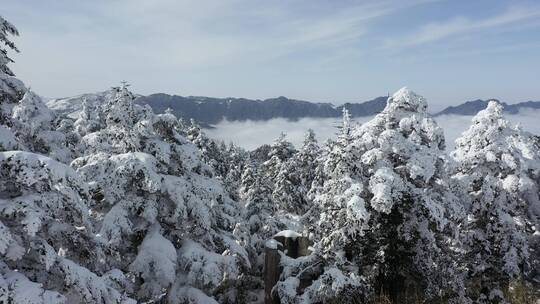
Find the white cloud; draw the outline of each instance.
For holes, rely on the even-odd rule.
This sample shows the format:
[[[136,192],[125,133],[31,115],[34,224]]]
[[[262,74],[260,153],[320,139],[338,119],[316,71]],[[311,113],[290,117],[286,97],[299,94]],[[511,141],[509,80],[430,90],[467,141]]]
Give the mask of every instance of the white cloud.
[[[72,62],[79,70],[105,61],[112,68],[120,68],[128,63],[140,67],[150,66],[154,69],[174,68],[184,71],[196,68],[228,65],[235,61],[245,64],[262,62],[276,57],[311,49],[327,48],[337,50],[349,43],[356,41],[368,31],[368,23],[372,20],[393,13],[403,7],[414,5],[422,1],[415,1],[404,4],[398,1],[366,1],[361,4],[347,5],[302,0],[287,2],[262,2],[247,0],[218,1],[214,0],[162,0],[158,1],[136,0],[118,0],[114,1],[96,1],[89,5],[83,3],[75,5],[68,2],[57,10],[50,12],[46,24],[38,25],[44,15],[37,8],[27,13],[29,7],[13,5],[28,16],[29,25],[22,33],[21,41],[26,55],[39,45],[45,52],[65,55],[78,58],[78,62]]]
[[[486,18],[473,20],[465,17],[456,17],[444,22],[427,24],[423,26],[417,31],[409,35],[386,40],[386,47],[390,48],[397,47],[406,47],[415,46],[437,41],[454,36],[507,26],[528,20],[532,20],[535,17],[540,16],[540,8],[521,8],[513,7],[501,14]]]
[[[16,59],[14,69],[19,77],[26,80],[43,94],[57,97],[101,90],[123,79],[130,81],[145,94],[168,89],[176,92],[191,74],[206,79],[213,76],[212,69],[230,68],[233,76],[237,68],[252,70],[259,65],[264,66],[283,56],[303,54],[315,50],[332,52],[341,50],[359,39],[368,32],[370,21],[392,13],[402,7],[413,5],[417,1],[404,4],[397,1],[365,1],[360,4],[344,4],[303,0],[290,1],[210,0],[161,0],[157,1],[129,0],[74,2],[61,0],[48,5],[43,3],[13,2],[8,9],[15,18],[11,20],[21,29],[21,36],[17,41],[22,52]],[[193,80],[198,84],[203,80]]]

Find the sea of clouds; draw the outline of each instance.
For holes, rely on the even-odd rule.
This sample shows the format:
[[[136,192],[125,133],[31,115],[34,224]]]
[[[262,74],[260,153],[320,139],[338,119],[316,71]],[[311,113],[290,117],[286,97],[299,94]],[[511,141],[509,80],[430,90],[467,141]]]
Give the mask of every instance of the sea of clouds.
[[[321,143],[330,138],[334,138],[338,131],[338,127],[341,123],[341,119],[337,118],[305,118],[295,121],[279,118],[266,121],[237,121],[233,122],[227,121],[223,121],[216,125],[211,129],[204,130],[210,137],[228,142],[232,142],[249,150],[254,149],[264,144],[269,144],[283,132],[287,133],[287,139],[297,147],[301,146],[305,133],[309,128],[315,131],[317,138]],[[472,116],[454,115],[443,115],[435,117],[438,124],[444,129],[447,145],[447,149],[453,149],[455,139],[472,124]],[[513,124],[520,124],[524,130],[540,135],[540,110],[524,109],[520,113],[512,115],[508,114],[504,116]],[[363,123],[373,118],[374,117],[359,117],[354,119],[355,123]]]

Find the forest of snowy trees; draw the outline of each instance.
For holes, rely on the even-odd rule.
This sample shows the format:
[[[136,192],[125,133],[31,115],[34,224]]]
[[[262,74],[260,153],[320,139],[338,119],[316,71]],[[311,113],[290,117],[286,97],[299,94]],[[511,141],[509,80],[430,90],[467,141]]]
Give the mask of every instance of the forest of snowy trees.
[[[312,131],[306,134],[303,145],[296,148],[282,135],[271,144],[249,152],[208,138],[196,123],[179,120],[170,112],[155,115],[150,107],[134,104],[135,97],[125,83],[108,91],[105,104],[84,103],[77,119],[57,115],[46,106],[40,96],[26,87],[10,68],[9,52],[19,51],[10,39],[19,32],[12,24],[0,17],[0,234],[0,303],[264,303],[265,248],[276,233],[289,229],[309,239],[309,255],[293,258],[281,251],[280,278],[271,292],[279,303],[537,303],[540,286],[540,139],[504,119],[500,103],[494,102],[475,116],[468,130],[456,142],[456,150],[446,153],[443,131],[429,115],[425,98],[405,88],[389,97],[386,108],[367,123],[356,126],[344,109],[343,122],[334,139],[318,144]]]

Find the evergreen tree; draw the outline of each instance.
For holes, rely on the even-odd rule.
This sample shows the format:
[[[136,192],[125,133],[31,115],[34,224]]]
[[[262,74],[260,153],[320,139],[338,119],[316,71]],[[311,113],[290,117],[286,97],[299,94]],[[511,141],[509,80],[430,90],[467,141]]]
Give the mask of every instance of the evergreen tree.
[[[302,214],[306,204],[304,199],[299,177],[295,167],[289,162],[284,162],[275,179],[274,185],[274,190],[272,193],[272,198],[280,211],[296,214]]]
[[[452,174],[466,189],[470,198],[470,205],[463,230],[463,234],[466,251],[465,261],[468,269],[471,296],[475,302],[490,303],[504,301],[503,291],[507,289],[512,282],[523,280],[527,277],[533,263],[538,263],[539,256],[531,255],[529,242],[538,231],[540,220],[540,204],[538,186],[535,180],[540,171],[540,153],[532,135],[510,125],[502,115],[502,107],[497,101],[491,101],[486,109],[478,113],[473,119],[473,124],[456,142],[456,150],[451,153],[456,163]]]
[[[285,281],[280,282],[277,287],[278,293],[282,299],[286,299],[285,303],[309,302],[327,302],[342,298],[350,298],[365,293],[367,288],[365,281],[351,262],[347,260],[344,251],[347,246],[357,240],[357,236],[365,229],[368,216],[365,203],[361,196],[362,183],[354,178],[360,174],[356,164],[358,157],[352,149],[352,126],[348,111],[344,109],[342,122],[337,141],[330,141],[327,146],[328,152],[318,166],[309,170],[313,175],[314,193],[314,204],[303,219],[303,224],[310,237],[315,242],[313,254],[300,263],[294,262],[287,263],[283,272],[290,274]],[[286,287],[307,274],[317,278],[302,294],[291,293]],[[313,150],[313,135],[308,132],[304,146],[301,151]]]
[[[229,151],[224,142],[219,142],[210,138],[204,133],[199,125],[192,119],[191,122],[191,126],[186,130],[187,138],[201,151],[204,161],[213,168],[213,170],[218,177],[225,181],[227,180],[227,176],[236,163],[232,163],[238,159],[231,159],[236,151]],[[232,195],[234,198],[234,193],[235,189],[233,184],[227,183],[225,185],[233,191]],[[233,174],[240,174],[237,172]]]
[[[104,120],[101,124],[102,128],[81,138],[80,152],[86,153],[99,151],[116,153],[131,152],[140,150],[140,144],[137,132],[135,126],[137,115],[136,110],[133,104],[135,97],[128,89],[128,85],[124,82],[121,87],[113,87],[111,96],[99,109],[99,117]]]
[[[273,188],[274,181],[278,174],[281,169],[282,164],[292,157],[296,151],[295,152],[294,146],[290,142],[286,140],[286,133],[281,133],[271,146],[268,153],[268,160],[263,163],[264,178],[269,185]]]
[[[357,140],[354,147],[361,152],[362,173],[365,179],[363,191],[365,191],[364,199],[370,214],[367,224],[369,228],[360,238],[359,246],[353,243],[349,254],[361,251],[362,257],[361,264],[369,281],[373,282],[376,292],[385,292],[395,299],[403,297],[406,292],[418,293],[429,299],[444,297],[453,297],[462,290],[459,273],[452,261],[446,258],[452,254],[449,245],[456,233],[454,222],[460,219],[463,213],[459,200],[449,189],[449,180],[444,169],[444,153],[445,145],[443,131],[427,113],[427,104],[424,98],[403,87],[389,99],[386,108],[372,120],[359,128],[354,135]]]
[[[14,133],[11,129],[12,125],[11,114],[11,110],[15,103],[21,99],[26,89],[21,81],[14,77],[14,74],[8,66],[12,61],[7,55],[8,50],[13,50],[18,51],[15,45],[9,38],[10,35],[14,36],[18,35],[17,29],[10,23],[0,16],[0,151],[16,149],[19,145],[18,141]]]
[[[86,200],[88,195],[86,186],[72,169],[47,157],[27,152],[11,151],[0,153],[0,237],[0,254],[2,258],[0,264],[0,300],[7,303],[127,303],[129,299],[107,282],[114,271],[106,273],[100,262],[105,258],[99,242],[95,239]],[[118,279],[125,279],[121,274]],[[103,274],[98,276],[95,272]]]
[[[87,102],[86,97],[82,102],[82,109],[74,123],[74,127],[77,134],[82,137],[88,133],[96,132],[100,127],[100,121],[99,112],[94,106]]]
[[[444,140],[442,131],[427,113],[427,104],[422,97],[404,88],[395,93],[388,101],[386,108],[371,121],[357,128],[351,128],[347,113],[345,111],[343,127],[337,141],[333,145],[324,166],[325,183],[315,199],[321,213],[313,234],[316,241],[314,255],[321,257],[316,259],[335,275],[339,274],[347,288],[328,289],[324,297],[350,296],[355,293],[357,297],[366,298],[373,294],[386,293],[393,299],[404,299],[406,293],[416,293],[431,299],[442,296],[454,296],[455,290],[461,287],[459,278],[453,272],[443,278],[442,273],[456,268],[442,256],[450,251],[447,245],[456,231],[448,214],[460,214],[458,200],[448,189],[443,163]],[[303,295],[317,298],[322,295],[312,289],[324,282],[316,281]]]
[[[9,39],[9,35],[15,36],[19,36],[18,30],[10,23],[2,17],[0,15],[0,42],[6,47],[0,47],[0,73],[5,74],[9,76],[14,76],[14,74],[11,70],[7,65],[14,61],[8,57],[7,51],[10,49],[17,52],[19,51],[13,42]]]
[[[247,188],[245,195],[245,228],[241,228],[247,232],[249,241],[248,248],[252,255],[251,260],[255,276],[262,276],[264,261],[264,249],[265,243],[281,230],[286,228],[280,221],[277,216],[277,207],[271,199],[272,191],[264,181],[261,175],[256,172],[246,170],[243,175],[246,181],[253,176],[252,183]]]
[[[135,97],[128,89],[129,85],[124,81],[120,87],[116,87],[112,89],[117,93],[115,97],[108,100],[108,102],[104,104],[105,120],[107,127],[117,126],[126,127],[130,127],[134,125],[136,121],[137,117],[136,115],[133,100],[134,102]]]
[[[225,187],[227,191],[234,200],[239,201],[240,199],[240,190],[242,181],[242,177],[243,171],[247,164],[249,160],[249,155],[246,151],[230,142],[225,153],[226,157],[225,165],[227,166],[226,173],[224,180]]]
[[[342,123],[338,137],[336,142],[329,142],[329,152],[324,164],[326,177],[333,177],[345,175],[356,176],[358,173],[357,162],[358,164],[358,153],[352,150],[352,143],[353,139],[352,134],[352,127],[350,114],[346,108],[343,109]]]
[[[313,172],[314,175],[312,183],[313,190],[310,194],[314,200],[314,204],[305,220],[308,231],[313,234],[312,238],[319,239],[322,234],[332,233],[335,229],[333,221],[321,220],[320,216],[332,218],[334,214],[325,214],[324,209],[333,213],[341,209],[335,206],[336,201],[346,202],[342,196],[348,188],[357,183],[353,178],[359,176],[359,169],[357,168],[358,156],[352,149],[352,140],[350,115],[346,109],[343,110],[342,124],[339,129],[337,141],[329,141],[326,146],[327,152]]]
[[[125,291],[139,299],[156,301],[166,296],[171,303],[178,303],[188,295],[179,294],[179,289],[188,293],[199,292],[223,302],[234,302],[240,269],[249,264],[247,252],[235,242],[232,232],[241,214],[236,203],[229,198],[220,181],[213,178],[213,170],[205,162],[199,149],[181,135],[179,121],[171,114],[154,115],[149,109],[133,104],[133,95],[128,91],[126,86],[122,86],[102,110],[107,118],[103,129],[86,135],[81,139],[86,148],[80,150],[82,155],[71,164],[83,178],[91,184],[94,201],[92,209],[97,220],[96,226],[103,243],[107,244],[108,256],[107,264],[134,277],[134,287]],[[165,251],[155,251],[155,247],[164,247]],[[178,257],[172,255],[173,247]],[[145,269],[145,263],[153,266]],[[167,292],[176,289],[175,293]]]
[[[310,190],[316,174],[316,169],[319,159],[320,153],[320,149],[315,138],[315,134],[312,130],[308,130],[305,137],[303,145],[300,150],[293,155],[290,159],[283,163],[275,181],[275,188],[273,192],[273,199],[278,205],[280,209],[293,214],[302,215],[312,206],[307,205],[310,199],[308,194]]]
[[[270,238],[280,230],[279,224],[276,224],[275,216],[277,209],[271,198],[271,191],[268,186],[264,183],[259,175],[256,175],[253,185],[248,190],[246,198],[246,219],[252,235],[256,235],[255,239],[257,239],[263,242]]]
[[[239,190],[239,194],[240,200],[245,203],[248,199],[248,193],[255,183],[256,180],[261,178],[257,175],[257,170],[256,165],[252,162],[254,161],[248,161],[243,172],[242,171],[241,180],[241,184]]]
[[[313,130],[310,129],[306,132],[303,144],[299,151],[294,155],[294,159],[293,163],[299,172],[299,176],[302,187],[303,196],[306,198],[307,194],[310,190],[313,182],[314,182],[316,174],[316,169],[319,164],[320,156],[321,158],[322,153],[321,149],[315,137],[315,134]]]

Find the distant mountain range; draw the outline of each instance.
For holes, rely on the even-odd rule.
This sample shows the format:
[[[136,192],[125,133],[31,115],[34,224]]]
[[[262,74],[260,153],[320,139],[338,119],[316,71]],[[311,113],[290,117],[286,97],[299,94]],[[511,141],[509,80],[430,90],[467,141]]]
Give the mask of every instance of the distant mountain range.
[[[335,106],[329,103],[317,103],[280,97],[263,100],[255,100],[240,98],[187,97],[163,94],[153,94],[148,96],[139,97],[136,102],[140,104],[148,104],[158,113],[163,112],[168,108],[172,109],[174,114],[185,119],[193,119],[204,124],[215,124],[225,119],[229,121],[260,120],[267,120],[275,118],[284,118],[292,120],[308,117],[319,118],[338,117],[342,115],[343,107],[347,108],[352,116],[370,116],[382,111],[386,105],[387,97],[379,97],[363,103],[349,103],[339,106]]]
[[[484,100],[478,99],[473,101],[468,101],[464,103],[457,106],[451,106],[434,115],[474,115],[487,107],[489,100]],[[500,102],[503,106],[504,112],[512,114],[517,114],[520,110],[525,108],[540,109],[540,101],[527,101],[514,104],[508,104],[504,102]]]
[[[193,119],[204,126],[210,126],[218,123],[223,120],[234,121],[252,120],[257,121],[281,118],[296,120],[303,118],[322,118],[341,117],[343,108],[347,108],[352,117],[372,116],[383,110],[389,97],[383,96],[364,102],[354,103],[347,103],[337,106],[327,103],[317,103],[280,97],[263,100],[256,100],[241,98],[220,98],[189,96],[189,97],[159,93],[146,96],[139,96],[135,101],[140,104],[148,104],[157,113],[162,113],[170,107],[175,115],[186,120]],[[73,97],[48,100],[47,105],[54,110],[75,117],[81,106],[82,100],[86,99],[89,104],[100,104],[106,100],[107,92],[102,92],[91,94],[85,94]],[[459,105],[448,107],[434,115],[474,115],[479,111],[487,107],[488,100],[479,100],[469,101]],[[529,101],[513,104],[503,103],[504,111],[514,115],[524,108],[540,109],[540,101]]]

